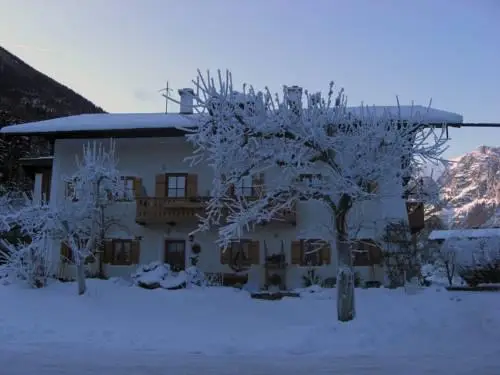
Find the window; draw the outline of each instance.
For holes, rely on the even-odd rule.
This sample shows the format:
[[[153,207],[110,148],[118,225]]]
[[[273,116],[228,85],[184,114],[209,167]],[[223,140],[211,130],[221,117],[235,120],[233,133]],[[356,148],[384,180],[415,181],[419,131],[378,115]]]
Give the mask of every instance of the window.
[[[170,198],[186,198],[186,177],[185,173],[180,175],[167,175],[167,192],[166,196]]]
[[[369,239],[363,239],[353,243],[352,246],[353,266],[370,266],[382,263],[382,252],[380,248],[375,244],[375,242]]]
[[[128,265],[132,264],[132,240],[113,240],[112,245],[113,246],[112,251],[112,258],[111,260],[113,265]]]
[[[134,177],[127,176],[123,176],[122,175],[121,180],[124,185],[124,190],[119,192],[122,194],[117,194],[114,198],[115,201],[131,201],[134,199],[135,195],[134,183],[135,179]]]
[[[105,239],[100,250],[104,252],[102,254],[104,263],[112,265],[126,265],[139,264],[140,258],[140,241],[133,239]]]
[[[251,176],[243,176],[239,181],[236,187],[237,194],[240,196],[249,197],[254,196],[254,192],[253,181]]]
[[[260,264],[260,245],[258,241],[247,239],[232,240],[227,249],[220,249],[221,260],[220,260],[221,264],[228,265],[233,271],[238,272],[246,270],[252,265],[256,265]]]
[[[239,241],[235,241],[231,242],[230,249],[231,259],[231,263],[235,265],[249,265],[250,261],[249,253],[249,249],[251,242],[250,240],[241,240]]]
[[[320,244],[315,240],[306,240],[302,242],[302,264],[308,266],[322,266],[321,251]]]
[[[75,179],[73,180],[67,180],[65,183],[65,197],[75,202],[78,201],[78,193],[76,190],[76,186],[77,180]]]
[[[165,240],[165,247],[164,262],[170,265],[171,269],[176,272],[180,271],[185,269],[185,263],[186,253],[185,255],[186,248],[184,240]]]
[[[322,176],[319,174],[301,174],[299,178],[302,183],[303,181],[306,185],[310,186],[314,186],[319,185],[322,179]]]
[[[313,267],[320,266],[331,263],[331,254],[330,245],[325,241],[317,239],[310,239],[306,240],[302,240],[292,241],[291,248],[291,263],[300,266],[309,266]]]

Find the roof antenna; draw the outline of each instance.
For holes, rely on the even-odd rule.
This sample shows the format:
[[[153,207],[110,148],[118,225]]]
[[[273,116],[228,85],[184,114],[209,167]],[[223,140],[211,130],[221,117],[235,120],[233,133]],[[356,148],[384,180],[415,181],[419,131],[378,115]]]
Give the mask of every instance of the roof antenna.
[[[170,92],[173,90],[169,87],[169,83],[167,80],[166,85],[166,87],[158,91],[163,93],[162,94],[162,95],[165,99],[165,114],[169,113],[168,112],[168,105],[170,98]]]

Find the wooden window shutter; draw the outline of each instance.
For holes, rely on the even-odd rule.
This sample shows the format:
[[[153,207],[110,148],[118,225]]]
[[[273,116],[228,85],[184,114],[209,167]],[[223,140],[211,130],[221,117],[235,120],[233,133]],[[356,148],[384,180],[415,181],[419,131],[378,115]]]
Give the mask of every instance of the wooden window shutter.
[[[131,243],[131,257],[130,255],[131,260],[131,264],[140,264],[140,241],[138,240],[133,240]]]
[[[220,262],[221,264],[226,265],[230,264],[231,260],[231,258],[232,248],[230,244],[227,248],[220,248]]]
[[[252,180],[253,194],[254,196],[259,197],[263,195],[264,191],[264,175],[265,174],[261,173],[260,174],[252,176]]]
[[[66,243],[62,242],[61,243],[61,247],[60,249],[61,257],[67,259],[68,261],[72,261],[73,259],[72,255],[72,251],[71,249]]]
[[[320,259],[322,264],[325,265],[331,264],[331,247],[329,243],[325,241],[320,251]]]
[[[303,257],[302,256],[302,243],[301,239],[296,241],[292,241],[291,246],[291,264],[297,265],[301,265]]]
[[[110,263],[112,262],[113,252],[113,241],[111,240],[105,240],[103,246],[102,258],[103,263]]]
[[[186,196],[189,198],[196,198],[198,195],[198,178],[197,174],[188,174],[186,180]]]
[[[370,243],[369,245],[368,243],[368,251],[370,262],[373,265],[382,263],[382,252],[381,248],[374,243]]]
[[[166,187],[167,179],[166,174],[157,174],[155,178],[155,197],[165,197],[166,193]]]
[[[260,245],[259,241],[250,241],[248,247],[248,256],[250,264],[259,265],[260,263]]]
[[[135,177],[133,179],[133,184],[134,196],[137,197],[141,197],[145,195],[143,190],[142,179],[143,178]]]

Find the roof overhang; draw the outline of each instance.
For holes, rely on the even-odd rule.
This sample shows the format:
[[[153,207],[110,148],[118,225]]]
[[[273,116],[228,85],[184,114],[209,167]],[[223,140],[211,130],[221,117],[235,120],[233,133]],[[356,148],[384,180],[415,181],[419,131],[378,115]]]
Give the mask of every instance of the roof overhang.
[[[7,126],[0,129],[0,133],[6,136],[39,136],[51,139],[92,138],[129,138],[152,137],[181,137],[187,132],[182,129],[188,129],[196,124],[201,115],[196,114],[160,113],[142,113],[137,114],[129,113],[107,113],[103,114],[87,114],[57,118],[43,121]],[[382,116],[387,113],[405,121],[411,119],[420,119],[427,122],[430,126],[441,127],[445,124],[447,126],[458,127],[462,126],[463,117],[454,113],[431,109],[426,112],[424,107],[417,106],[413,107],[408,106],[392,107],[374,106],[376,107],[366,107],[366,113],[376,116]],[[346,109],[351,113],[355,114],[361,110],[357,107],[350,107]],[[414,113],[424,113],[414,118]]]
[[[24,168],[48,168],[52,167],[53,161],[53,156],[48,156],[46,157],[24,158],[20,158],[18,162]]]
[[[47,131],[25,131],[21,132],[13,131],[4,132],[4,127],[0,131],[7,136],[38,136],[50,139],[83,139],[106,138],[138,138],[161,137],[180,137],[186,134],[184,130],[173,128],[148,128],[126,129],[98,130],[59,131],[55,132]]]

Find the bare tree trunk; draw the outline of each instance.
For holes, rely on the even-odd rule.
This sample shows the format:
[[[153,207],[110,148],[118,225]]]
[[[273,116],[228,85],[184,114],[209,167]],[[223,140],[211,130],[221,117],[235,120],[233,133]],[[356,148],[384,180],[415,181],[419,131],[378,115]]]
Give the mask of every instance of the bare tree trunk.
[[[104,208],[100,206],[100,222],[99,245],[98,250],[99,248],[98,263],[99,261],[98,268],[98,276],[101,280],[106,278],[104,271],[104,263],[103,254],[104,256],[103,246],[105,234],[104,225],[105,217]]]
[[[80,259],[80,260],[76,265],[77,274],[76,277],[77,277],[78,293],[79,295],[83,295],[86,291],[85,272],[84,260]]]
[[[344,322],[352,320],[355,318],[355,306],[354,283],[354,271],[352,266],[351,251],[349,243],[343,234],[337,234],[337,248],[338,265],[337,282],[337,310],[338,320]]]
[[[336,242],[338,263],[337,286],[337,313],[339,321],[346,322],[355,319],[354,271],[352,263],[351,247],[348,240],[347,229],[347,215],[352,203],[349,196],[345,195],[340,200],[339,206],[336,215],[336,226],[337,240]]]

